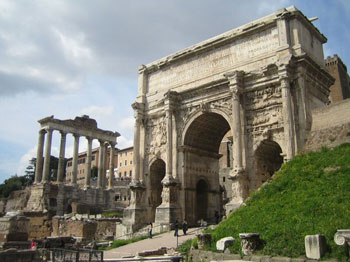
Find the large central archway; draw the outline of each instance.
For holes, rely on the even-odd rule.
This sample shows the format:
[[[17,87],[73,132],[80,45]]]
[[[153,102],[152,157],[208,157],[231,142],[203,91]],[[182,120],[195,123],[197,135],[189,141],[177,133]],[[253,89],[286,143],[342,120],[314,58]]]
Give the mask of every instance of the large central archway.
[[[226,133],[231,129],[229,123],[220,113],[205,112],[198,115],[189,123],[185,133],[183,142],[184,146],[184,159],[185,171],[184,175],[185,193],[185,217],[191,224],[195,224],[198,220],[203,219],[209,222],[214,222],[215,212],[222,210],[221,201],[221,197],[219,175],[219,160],[221,156],[219,152],[220,145]]]

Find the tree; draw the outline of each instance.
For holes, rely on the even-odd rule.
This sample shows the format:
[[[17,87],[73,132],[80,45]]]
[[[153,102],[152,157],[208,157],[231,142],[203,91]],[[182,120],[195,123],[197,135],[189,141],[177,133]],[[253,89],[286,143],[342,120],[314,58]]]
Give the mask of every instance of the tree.
[[[33,158],[29,160],[29,164],[26,169],[25,171],[25,175],[24,176],[28,182],[27,186],[28,185],[31,185],[34,181],[35,176],[36,162],[36,158],[33,157]]]
[[[16,190],[20,190],[23,189],[28,182],[27,178],[24,176],[17,176],[17,174],[5,180],[3,184],[0,185],[0,198],[7,198],[11,193],[12,192]]]

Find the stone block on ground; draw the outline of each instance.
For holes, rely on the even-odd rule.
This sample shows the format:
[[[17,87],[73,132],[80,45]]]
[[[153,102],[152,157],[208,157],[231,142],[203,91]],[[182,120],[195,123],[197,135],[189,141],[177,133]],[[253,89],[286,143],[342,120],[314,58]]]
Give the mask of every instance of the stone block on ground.
[[[261,243],[260,240],[260,234],[256,233],[240,233],[239,236],[241,239],[241,243],[242,253],[247,256],[249,256],[253,254],[255,250],[257,250],[259,247]]]
[[[211,243],[211,234],[205,233],[201,234],[199,234],[197,235],[198,241],[198,249],[203,249],[205,246],[209,246]]]
[[[225,251],[225,249],[233,245],[235,240],[233,237],[226,237],[221,239],[216,242],[216,249],[219,251]]]
[[[326,239],[324,235],[323,235],[317,234],[319,235],[307,235],[305,238],[305,245],[306,257],[312,259],[319,259],[323,256],[326,251],[327,246],[326,243]]]

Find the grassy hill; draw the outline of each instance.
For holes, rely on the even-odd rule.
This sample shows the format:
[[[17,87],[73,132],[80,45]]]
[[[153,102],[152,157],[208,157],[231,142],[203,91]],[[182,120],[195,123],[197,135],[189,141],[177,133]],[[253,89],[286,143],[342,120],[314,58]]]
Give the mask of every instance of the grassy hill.
[[[211,249],[215,249],[216,240],[228,236],[233,236],[236,240],[233,249],[234,253],[240,253],[240,240],[238,234],[255,232],[259,233],[264,243],[263,249],[257,252],[264,255],[296,257],[305,256],[304,239],[306,235],[319,234],[325,234],[329,250],[325,257],[332,257],[346,260],[347,256],[344,247],[340,247],[335,244],[333,238],[337,229],[350,229],[350,144],[344,144],[334,149],[324,149],[320,152],[315,152],[295,157],[292,161],[285,164],[262,189],[254,193],[245,205],[234,212],[214,230],[211,231],[213,239]]]

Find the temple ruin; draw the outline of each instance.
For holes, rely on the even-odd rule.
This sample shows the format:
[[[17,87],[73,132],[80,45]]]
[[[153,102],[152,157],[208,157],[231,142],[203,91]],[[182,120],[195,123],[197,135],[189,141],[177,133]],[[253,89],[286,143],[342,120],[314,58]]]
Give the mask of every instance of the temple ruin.
[[[136,231],[151,221],[165,230],[176,220],[186,220],[192,226],[199,220],[213,221],[216,212],[221,210],[222,198],[219,183],[219,146],[224,136],[230,131],[232,135],[232,147],[233,161],[229,171],[232,182],[232,193],[228,203],[225,207],[227,213],[240,206],[249,195],[256,190],[279,169],[283,162],[289,160],[301,151],[311,127],[313,109],[323,106],[328,102],[329,88],[334,79],[325,70],[323,50],[322,46],[327,40],[312,23],[296,8],[292,6],[190,47],[149,64],[140,66],[139,73],[138,95],[133,106],[135,117],[134,142],[134,163],[131,204],[124,212],[123,224],[117,230],[120,235]]]
[[[77,117],[73,120],[60,120],[50,116],[37,121],[40,123],[34,186],[31,187],[30,196],[24,211],[30,212],[37,211],[35,212],[49,211],[56,215],[62,215],[66,213],[89,213],[94,209],[98,208],[103,209],[113,208],[114,198],[113,184],[114,164],[113,156],[119,133],[110,131],[103,130],[98,128],[96,120],[92,119],[87,116]],[[85,181],[85,185],[84,189],[80,189],[77,185],[77,172],[79,148],[79,141],[81,137],[85,137],[87,141],[87,155]],[[57,176],[57,180],[51,184],[49,165],[51,153],[52,135],[54,131],[59,131],[61,136]],[[65,183],[64,179],[64,167],[66,140],[67,134],[72,134],[74,138],[73,163],[73,167],[72,178],[69,183]],[[92,143],[93,139],[98,139],[100,144],[98,166],[98,170],[97,187],[90,187],[91,169],[91,159]],[[105,168],[106,164],[106,154],[107,146],[110,151],[108,186],[107,183],[106,172]]]

